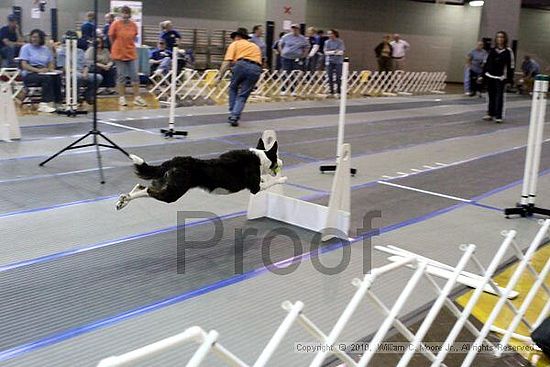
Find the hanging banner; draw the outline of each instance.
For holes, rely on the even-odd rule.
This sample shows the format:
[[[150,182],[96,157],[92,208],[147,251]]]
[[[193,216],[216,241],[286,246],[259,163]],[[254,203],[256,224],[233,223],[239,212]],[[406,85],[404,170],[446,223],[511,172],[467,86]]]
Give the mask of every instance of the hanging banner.
[[[141,1],[133,1],[115,0],[111,0],[111,12],[115,14],[118,19],[120,12],[120,8],[124,6],[128,6],[132,11],[132,15],[131,19],[137,24],[138,30],[138,36],[136,40],[136,46],[141,46],[142,42],[142,26],[143,18],[142,10],[143,6]]]

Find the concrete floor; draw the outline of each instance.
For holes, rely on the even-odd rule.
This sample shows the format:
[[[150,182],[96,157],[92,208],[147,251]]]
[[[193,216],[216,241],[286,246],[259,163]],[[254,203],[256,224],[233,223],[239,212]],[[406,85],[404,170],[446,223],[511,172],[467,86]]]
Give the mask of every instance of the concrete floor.
[[[115,151],[103,152],[107,184],[99,185],[94,150],[71,151],[39,169],[38,163],[89,130],[89,121],[81,117],[77,119],[30,116],[22,119],[23,141],[0,145],[0,284],[0,364],[8,366],[93,366],[103,357],[118,354],[177,333],[193,325],[220,331],[222,344],[247,361],[253,361],[284,316],[280,302],[302,300],[306,305],[305,313],[328,332],[354,290],[349,281],[370,267],[387,263],[383,255],[372,251],[372,244],[394,244],[447,263],[457,263],[460,243],[476,243],[478,256],[488,263],[500,243],[502,229],[518,229],[521,244],[527,244],[539,225],[533,220],[504,220],[500,209],[513,205],[519,196],[530,101],[522,98],[509,98],[506,122],[501,125],[480,121],[485,109],[484,101],[450,95],[350,100],[346,140],[352,144],[353,164],[360,171],[352,180],[352,235],[357,239],[351,247],[351,262],[341,274],[326,276],[316,271],[308,254],[294,273],[283,276],[266,271],[262,263],[261,236],[247,239],[244,244],[243,275],[234,274],[235,229],[257,228],[261,234],[282,226],[270,221],[245,222],[248,193],[217,197],[195,189],[174,205],[145,200],[135,202],[122,212],[113,210],[117,194],[128,191],[137,181],[125,156]],[[155,163],[177,155],[212,156],[231,149],[253,146],[264,129],[277,129],[288,182],[286,194],[326,204],[332,176],[318,174],[318,165],[334,160],[338,101],[251,104],[238,129],[225,124],[225,106],[178,108],[178,123],[190,132],[188,139],[165,141],[156,131],[166,123],[165,110],[100,113],[100,127],[122,147]],[[225,232],[216,246],[188,252],[185,274],[177,274],[177,211],[207,211],[221,217]],[[280,348],[273,366],[304,366],[313,356],[293,352],[293,342],[312,340],[296,326]],[[346,341],[359,340],[377,328],[380,318],[366,302],[342,337]],[[406,270],[387,275],[374,289],[390,305],[410,275]],[[374,222],[381,230],[381,236],[364,237],[362,218],[372,210],[381,210],[382,218]],[[196,219],[185,226],[188,238],[210,239],[213,227]],[[550,167],[549,142],[544,147],[540,181],[541,205],[550,204],[543,194],[550,186],[546,173]],[[411,313],[436,297],[428,287],[420,287],[403,313]],[[289,242],[277,237],[271,248],[274,263],[294,256]],[[183,348],[144,365],[176,365],[194,349]],[[318,255],[323,264],[339,263],[341,252],[334,250]],[[312,233],[283,225],[297,232],[307,255]],[[427,190],[435,194],[417,193],[406,187]],[[388,187],[379,180],[401,185],[405,188]],[[220,365],[214,359],[207,365]]]

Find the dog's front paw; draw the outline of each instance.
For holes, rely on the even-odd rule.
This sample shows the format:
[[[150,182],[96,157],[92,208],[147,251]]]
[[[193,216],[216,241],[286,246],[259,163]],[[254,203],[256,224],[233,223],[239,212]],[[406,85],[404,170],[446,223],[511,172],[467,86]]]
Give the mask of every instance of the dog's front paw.
[[[122,196],[121,194],[116,204],[116,210],[120,210],[127,206],[129,204],[130,200],[129,196],[127,194],[123,194]]]

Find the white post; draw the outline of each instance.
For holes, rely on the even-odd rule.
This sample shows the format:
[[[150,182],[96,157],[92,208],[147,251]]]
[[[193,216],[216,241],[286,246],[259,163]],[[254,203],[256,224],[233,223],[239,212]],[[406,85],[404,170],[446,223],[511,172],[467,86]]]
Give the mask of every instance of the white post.
[[[175,121],[176,97],[177,93],[176,92],[178,74],[177,71],[177,64],[179,49],[178,47],[174,47],[172,51],[172,55],[170,89],[170,99],[169,122],[169,129],[174,131]]]
[[[65,89],[65,101],[66,105],[65,108],[68,112],[71,108],[72,104],[71,100],[72,96],[71,88],[72,84],[71,74],[70,70],[72,66],[71,60],[72,56],[71,49],[72,44],[70,39],[65,39],[65,61],[64,65],[65,67],[65,84],[66,82]]]
[[[71,70],[72,76],[71,74],[72,80],[71,78],[72,86],[71,85],[72,92],[72,99],[71,110],[76,110],[78,106],[78,94],[77,73],[78,75],[77,63],[78,59],[77,54],[77,39],[70,39],[71,47],[71,57],[72,65]]]
[[[341,88],[340,104],[338,125],[337,150],[337,159],[342,157],[342,149],[344,142],[344,130],[346,113],[347,95],[347,84],[349,72],[349,58],[345,57],[343,62],[341,82]]]
[[[532,167],[530,183],[528,204],[534,205],[535,201],[540,163],[540,159],[542,147],[545,119],[547,95],[549,81],[547,76],[536,76],[535,85],[533,95],[538,94],[537,99],[538,105],[537,122],[536,120],[537,127],[536,127]]]

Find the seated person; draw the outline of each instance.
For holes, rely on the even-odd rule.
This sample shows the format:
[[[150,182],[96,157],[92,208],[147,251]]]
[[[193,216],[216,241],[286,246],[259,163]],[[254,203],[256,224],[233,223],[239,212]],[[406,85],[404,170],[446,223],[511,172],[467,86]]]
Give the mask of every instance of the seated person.
[[[85,87],[85,102],[88,104],[92,104],[94,100],[95,90],[98,87],[94,87],[94,74],[89,72],[89,68],[86,61],[85,52],[81,49],[77,47],[77,58],[76,62],[77,66],[77,82],[78,88]],[[57,68],[65,68],[66,64],[66,55],[65,42],[63,42],[60,49],[57,52]],[[77,38],[76,32],[72,31],[67,31],[64,37],[64,41],[68,38]],[[102,83],[103,78],[100,74],[96,74],[97,78],[97,86]]]
[[[150,65],[150,71],[151,75],[156,74],[163,74],[170,70],[170,61],[172,56],[172,52],[166,48],[166,43],[162,38],[158,42],[158,47],[151,52],[149,61]]]
[[[20,31],[16,16],[14,15],[8,15],[8,24],[0,29],[0,56],[2,60],[2,67],[8,67],[12,68],[17,66],[14,59],[17,55],[21,47],[24,43],[23,41],[23,37]]]
[[[32,85],[39,85],[41,88],[42,101],[39,105],[38,111],[51,113],[56,111],[54,103],[61,103],[61,74],[55,71],[54,57],[51,51],[45,44],[45,33],[39,29],[35,29],[30,32],[30,43],[23,46],[20,52],[21,67],[24,84],[27,86]]]
[[[160,39],[164,40],[166,44],[166,48],[171,51],[175,47],[177,47],[181,39],[181,35],[175,30],[171,21],[165,21],[160,23],[161,30]]]
[[[103,94],[113,94],[117,93],[111,88],[114,88],[116,84],[116,70],[108,48],[106,48],[103,37],[97,37],[97,62],[94,67],[94,51],[93,46],[86,51],[85,56],[87,64],[90,65],[90,71],[94,73],[98,73],[102,76],[103,82],[98,86],[104,88]]]
[[[535,77],[540,73],[540,66],[536,61],[532,59],[530,55],[525,55],[524,60],[521,67],[523,74],[523,85],[527,92],[531,93],[533,88],[534,82]]]

